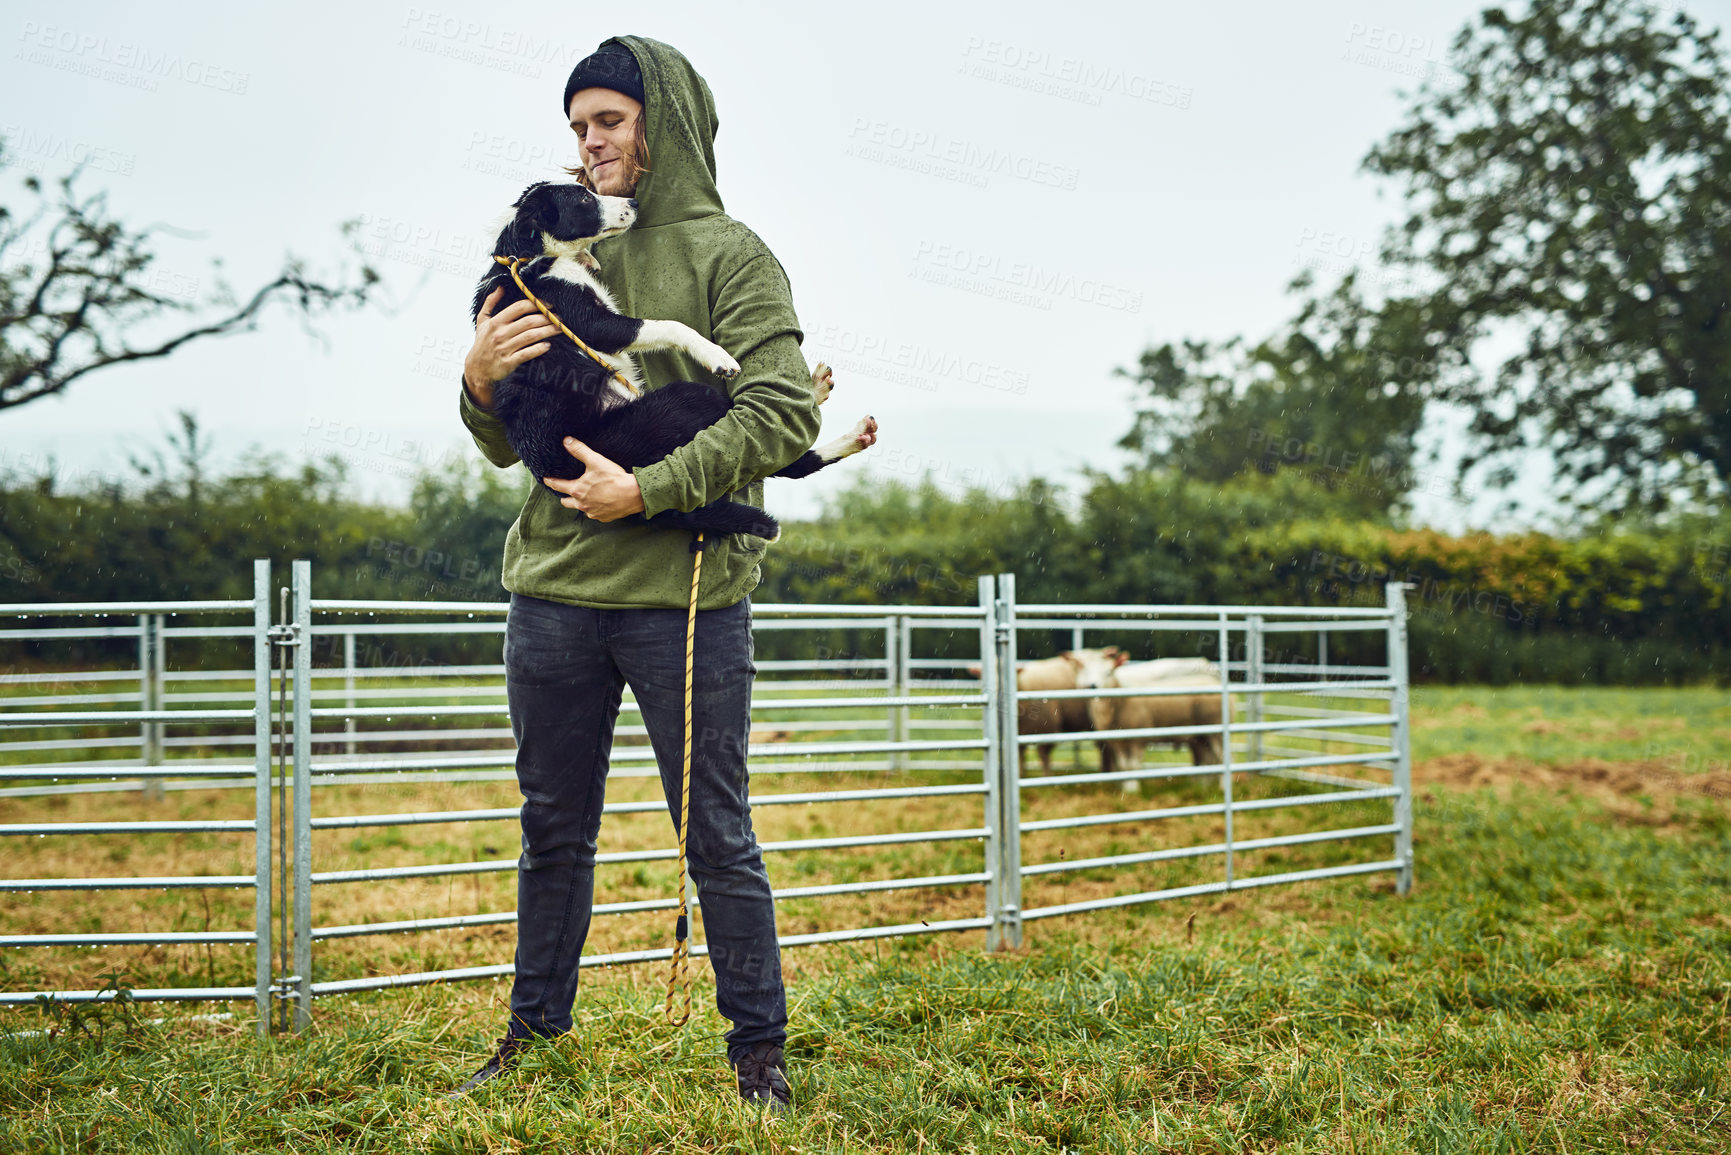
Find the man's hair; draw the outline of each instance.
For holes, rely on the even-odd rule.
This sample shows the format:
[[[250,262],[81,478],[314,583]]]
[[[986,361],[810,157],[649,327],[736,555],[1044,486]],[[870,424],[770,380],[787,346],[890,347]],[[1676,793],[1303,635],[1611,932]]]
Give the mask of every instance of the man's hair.
[[[641,107],[637,115],[632,150],[623,157],[623,162],[627,167],[627,173],[630,187],[634,190],[637,179],[642,173],[650,171],[650,159],[646,136],[646,116]],[[574,167],[566,166],[565,171],[584,187],[596,192],[584,165]]]

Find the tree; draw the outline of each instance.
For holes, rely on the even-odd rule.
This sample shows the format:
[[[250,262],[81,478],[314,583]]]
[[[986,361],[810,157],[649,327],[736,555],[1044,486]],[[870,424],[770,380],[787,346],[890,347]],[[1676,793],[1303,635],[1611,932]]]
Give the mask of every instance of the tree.
[[[1375,311],[1358,295],[1355,278],[1349,275],[1328,295],[1306,299],[1297,317],[1273,336],[1251,347],[1238,337],[1220,343],[1188,341],[1146,349],[1135,372],[1117,370],[1137,383],[1143,394],[1132,428],[1118,444],[1140,455],[1143,468],[1176,469],[1197,480],[1219,483],[1247,474],[1297,471],[1331,494],[1339,511],[1377,518],[1402,509],[1413,482],[1414,441],[1425,406],[1419,387],[1432,369],[1409,315],[1396,307]],[[1301,292],[1311,286],[1306,274],[1292,285]]]
[[[1532,4],[1523,15],[1492,7],[1455,39],[1450,57],[1458,83],[1421,86],[1405,123],[1366,156],[1366,169],[1402,181],[1407,216],[1384,240],[1382,259],[1418,275],[1427,289],[1399,305],[1425,329],[1439,365],[1428,395],[1470,407],[1475,445],[1462,468],[1490,463],[1493,483],[1508,484],[1514,454],[1543,447],[1575,491],[1564,499],[1610,513],[1661,509],[1691,495],[1722,501],[1731,487],[1731,83],[1715,37],[1679,10],[1665,22],[1642,0],[1557,0]],[[1468,359],[1487,340],[1512,334],[1522,343],[1488,375]]]
[[[76,171],[58,181],[59,196],[52,204],[36,176],[25,176],[22,187],[36,200],[32,210],[21,215],[0,204],[0,410],[56,393],[83,375],[117,364],[162,357],[193,340],[255,329],[260,313],[271,300],[284,299],[305,315],[364,304],[378,276],[367,264],[329,283],[310,277],[301,261],[289,257],[276,277],[242,301],[221,281],[211,299],[202,303],[183,298],[152,281],[151,230],[133,231],[109,217],[104,193],[82,196],[75,191]],[[134,336],[160,318],[173,313],[198,314],[202,318],[175,334],[135,341]],[[0,170],[8,163],[0,141]]]

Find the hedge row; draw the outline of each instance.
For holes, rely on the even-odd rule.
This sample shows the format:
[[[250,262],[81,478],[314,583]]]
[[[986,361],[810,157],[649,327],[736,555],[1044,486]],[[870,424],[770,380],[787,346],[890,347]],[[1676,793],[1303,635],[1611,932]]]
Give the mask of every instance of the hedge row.
[[[1014,571],[1024,602],[1381,604],[1387,580],[1408,582],[1415,678],[1451,682],[1674,683],[1724,677],[1731,668],[1731,528],[1723,518],[1564,536],[1540,534],[1453,536],[1331,517],[1329,494],[1288,474],[1216,487],[1161,473],[1094,478],[1074,497],[1040,480],[998,493],[862,483],[814,521],[790,524],[766,562],[757,600],[811,603],[972,604],[979,574]],[[347,480],[334,464],[287,469],[266,461],[247,474],[218,482],[158,484],[143,493],[114,487],[65,494],[31,478],[0,485],[0,602],[250,596],[250,557],[271,556],[283,577],[293,556],[314,560],[316,588],[326,596],[463,599],[503,599],[498,582],[499,544],[521,501],[523,480],[482,467],[424,476],[408,508],[369,505],[346,498]],[[433,660],[473,660],[495,642],[454,640],[426,648]],[[869,634],[840,633],[819,643],[837,653],[882,653]],[[759,649],[766,658],[810,639],[772,633]]]
[[[795,527],[780,544],[762,598],[788,601],[972,602],[975,574],[1003,570],[1018,574],[1018,595],[1025,601],[1303,605],[1382,604],[1387,581],[1407,582],[1415,678],[1452,682],[1677,683],[1724,677],[1731,668],[1731,526],[1722,519],[1684,519],[1661,529],[1610,531],[1567,537],[1538,533],[1453,535],[1329,518],[1326,497],[1296,479],[1262,478],[1221,488],[1159,474],[1096,479],[1072,505],[1042,482],[1001,497],[924,490],[855,491],[817,523]]]

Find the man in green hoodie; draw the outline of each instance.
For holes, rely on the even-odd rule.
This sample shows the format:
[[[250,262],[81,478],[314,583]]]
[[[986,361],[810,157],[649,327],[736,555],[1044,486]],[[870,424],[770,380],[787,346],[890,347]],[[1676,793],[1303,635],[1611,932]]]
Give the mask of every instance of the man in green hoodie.
[[[757,235],[725,214],[715,183],[716,112],[709,88],[685,57],[668,45],[638,37],[610,38],[573,70],[561,105],[579,139],[584,179],[600,193],[636,197],[639,215],[632,230],[594,246],[601,278],[624,313],[683,322],[730,352],[742,369],[726,386],[734,405],[725,417],[659,463],[627,470],[569,441],[581,478],[535,485],[505,540],[502,581],[512,595],[503,650],[522,806],[517,942],[510,1022],[494,1056],[452,1095],[461,1095],[514,1065],[525,1044],[570,1030],[581,952],[590,924],[595,856],[613,728],[624,684],[631,686],[654,749],[676,829],[682,767],[685,629],[693,560],[691,534],[652,527],[629,514],[693,509],[728,495],[761,507],[763,479],[813,445],[821,422],[785,271]],[[707,544],[698,599],[688,864],[700,896],[719,1012],[733,1023],[726,1046],[742,1097],[781,1112],[791,1099],[783,1061],[786,1009],[771,889],[751,824],[745,763],[753,666],[749,593],[758,583],[765,540],[733,535]],[[555,331],[523,301],[492,315],[496,297],[483,308],[465,368],[460,415],[487,460],[503,468],[518,460],[490,408],[493,384],[546,348]],[[694,359],[672,349],[640,356],[646,387],[713,377]]]

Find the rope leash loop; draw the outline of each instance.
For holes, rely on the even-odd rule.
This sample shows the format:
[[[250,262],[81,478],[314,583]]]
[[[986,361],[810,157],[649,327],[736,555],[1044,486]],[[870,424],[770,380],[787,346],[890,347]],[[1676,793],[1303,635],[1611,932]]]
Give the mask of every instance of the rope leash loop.
[[[514,282],[527,299],[532,302],[548,321],[554,325],[584,353],[608,371],[611,376],[633,396],[640,396],[639,390],[617,370],[571,331],[546,303],[534,294],[525,284],[518,270],[523,258],[513,257],[509,258],[495,255],[494,260],[508,269]]]
[[[694,650],[695,626],[703,552],[704,532],[698,531],[692,546],[694,560],[688,612],[685,658],[684,731],[678,837],[678,892],[675,943],[670,961],[664,1015],[671,1026],[681,1027],[689,1020],[692,1005],[689,966],[689,926],[687,892],[687,849],[692,761],[694,698]],[[520,291],[537,309],[584,353],[608,371],[611,376],[633,396],[640,396],[639,390],[564,324],[551,308],[528,288],[520,274],[521,258],[494,255],[495,261],[506,268]],[[682,1007],[677,1013],[674,1008],[675,988],[682,989]]]
[[[694,557],[693,574],[689,601],[685,655],[684,736],[678,836],[678,893],[675,943],[670,961],[664,1014],[669,1024],[675,1027],[683,1026],[689,1020],[691,1009],[691,979],[688,971],[689,953],[689,922],[687,913],[686,864],[692,768],[695,624],[703,550],[704,533],[699,530],[692,547]],[[675,986],[683,987],[683,1009],[676,1013],[674,1007]]]

